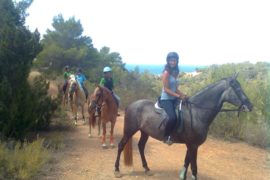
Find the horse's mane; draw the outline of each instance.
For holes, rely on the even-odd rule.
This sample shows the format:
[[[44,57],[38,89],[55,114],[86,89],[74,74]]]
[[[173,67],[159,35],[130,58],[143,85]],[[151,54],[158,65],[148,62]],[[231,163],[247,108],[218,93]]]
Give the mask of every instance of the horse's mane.
[[[99,88],[103,91],[104,91],[110,96],[113,98],[113,96],[111,90],[110,91],[107,87],[103,86],[98,86],[98,88]]]
[[[199,96],[204,93],[215,87],[219,84],[220,84],[221,81],[227,81],[228,79],[229,78],[224,78],[222,79],[211,84],[210,84],[202,89],[194,95],[192,96],[193,98]]]
[[[111,93],[111,92],[107,87],[103,86],[100,86],[98,87],[104,90],[108,92],[106,93]]]

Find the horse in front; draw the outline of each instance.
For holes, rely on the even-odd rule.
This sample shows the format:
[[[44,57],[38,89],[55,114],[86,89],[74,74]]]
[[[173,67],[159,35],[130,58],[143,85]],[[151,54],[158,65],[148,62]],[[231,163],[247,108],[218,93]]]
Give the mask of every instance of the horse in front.
[[[215,83],[209,85],[190,98],[185,104],[182,104],[182,128],[175,128],[171,136],[174,143],[181,143],[186,144],[187,149],[183,167],[179,174],[179,179],[186,179],[186,175],[190,163],[191,165],[192,179],[197,179],[197,154],[199,146],[204,143],[207,137],[208,130],[210,125],[217,115],[222,109],[223,103],[227,102],[239,107],[237,111],[251,111],[253,107],[248,98],[243,91],[239,83],[236,79],[237,75],[231,77],[225,78]],[[142,132],[138,145],[143,167],[144,167],[146,173],[151,175],[144,153],[145,146],[149,137],[150,136],[158,140],[162,141],[164,136],[164,131],[165,127],[163,123],[164,119],[156,111],[154,105],[156,103],[149,100],[144,99],[133,102],[126,108],[124,120],[124,133],[118,147],[117,157],[115,163],[115,177],[121,177],[119,166],[119,164],[121,153],[124,149],[124,161],[126,165],[132,165],[132,136],[138,131]]]

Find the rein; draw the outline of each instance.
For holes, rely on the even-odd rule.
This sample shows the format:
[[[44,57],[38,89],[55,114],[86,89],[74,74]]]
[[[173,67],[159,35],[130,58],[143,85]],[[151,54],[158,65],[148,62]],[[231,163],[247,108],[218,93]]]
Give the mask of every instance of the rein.
[[[238,109],[222,109],[220,110],[217,108],[204,107],[200,106],[196,103],[192,102],[188,100],[186,103],[189,104],[195,105],[197,108],[209,110],[213,110],[221,112],[229,112],[236,111],[240,111],[240,109],[241,105]]]
[[[202,107],[195,103],[188,100],[187,99],[186,103],[191,105],[194,105],[199,108],[202,109],[212,110],[213,112],[213,110],[221,112],[238,112],[237,115],[238,118],[240,116],[241,108],[242,104],[238,109],[223,109],[219,110],[218,108],[214,108]],[[192,106],[190,106],[189,110],[191,115],[191,119],[192,118],[191,107]]]
[[[241,105],[239,108],[235,109],[223,109],[219,110],[218,108],[211,108],[199,106],[199,105],[188,100],[187,103],[187,104],[191,104],[196,106],[197,107],[201,109],[212,110],[213,112],[213,110],[221,112],[238,112],[238,117],[239,117],[241,110]]]

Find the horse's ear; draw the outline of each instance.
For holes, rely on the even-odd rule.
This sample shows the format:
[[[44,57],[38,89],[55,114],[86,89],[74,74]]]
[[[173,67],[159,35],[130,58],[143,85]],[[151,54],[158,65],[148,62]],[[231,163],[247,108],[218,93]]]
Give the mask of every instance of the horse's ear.
[[[235,72],[233,76],[231,76],[235,79],[237,79],[239,72]]]

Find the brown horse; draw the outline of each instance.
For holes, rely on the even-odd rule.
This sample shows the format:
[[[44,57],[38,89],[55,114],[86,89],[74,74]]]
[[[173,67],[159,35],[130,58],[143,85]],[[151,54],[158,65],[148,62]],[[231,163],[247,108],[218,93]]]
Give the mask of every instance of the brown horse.
[[[72,76],[71,74],[69,81],[69,89],[66,91],[69,91],[69,94],[72,90],[74,92],[70,95],[70,104],[73,115],[74,115],[75,125],[77,125],[78,114],[77,112],[79,107],[81,108],[82,118],[85,124],[84,107],[84,106],[86,102],[86,97],[84,91],[81,86],[80,86],[76,80],[74,75]]]
[[[105,148],[107,147],[106,142],[106,123],[109,122],[111,123],[110,136],[110,146],[113,147],[114,147],[114,135],[113,137],[115,122],[116,124],[117,112],[117,105],[115,100],[114,99],[111,91],[105,87],[102,87],[98,85],[97,86],[94,91],[93,96],[89,106],[90,112],[92,112],[93,113],[94,109],[99,108],[100,108],[100,118],[102,126],[103,131],[101,143],[102,143],[102,147]],[[93,117],[93,114],[92,115],[91,117]]]
[[[204,143],[207,137],[208,130],[210,125],[216,116],[222,109],[223,103],[227,102],[239,107],[238,111],[252,111],[252,105],[242,89],[239,82],[236,80],[236,76],[232,76],[221,80],[208,86],[190,98],[187,103],[182,105],[182,118],[183,124],[180,129],[184,129],[180,130],[176,127],[171,136],[174,143],[182,143],[186,144],[187,150],[183,168],[180,172],[179,177],[181,179],[186,179],[186,176],[189,164],[191,164],[192,175],[192,179],[197,179],[197,152],[200,145]],[[158,140],[162,141],[164,136],[164,127],[163,122],[164,118],[162,118],[160,114],[156,113],[153,102],[149,100],[143,99],[144,100],[139,100],[131,104],[126,108],[124,122],[124,134],[118,146],[118,151],[115,166],[115,177],[121,177],[119,166],[120,156],[125,146],[124,154],[125,164],[130,166],[132,162],[132,147],[131,138],[137,131],[141,131],[141,137],[138,144],[142,162],[142,164],[147,174],[151,174],[145,158],[144,152],[145,146],[149,137],[150,136]]]

